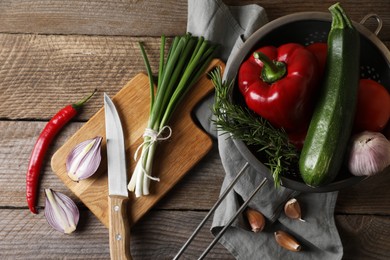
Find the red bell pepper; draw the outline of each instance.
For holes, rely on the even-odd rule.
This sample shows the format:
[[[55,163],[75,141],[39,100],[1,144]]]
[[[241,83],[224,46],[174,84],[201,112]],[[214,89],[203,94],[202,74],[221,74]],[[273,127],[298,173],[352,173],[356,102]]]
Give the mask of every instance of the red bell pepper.
[[[293,43],[289,43],[276,47],[270,46],[262,47],[257,50],[246,60],[241,64],[238,75],[238,84],[240,91],[243,95],[246,103],[249,108],[267,120],[276,127],[285,129],[287,133],[303,133],[306,131],[310,121],[315,101],[316,90],[319,82],[319,66],[316,57],[302,45]]]

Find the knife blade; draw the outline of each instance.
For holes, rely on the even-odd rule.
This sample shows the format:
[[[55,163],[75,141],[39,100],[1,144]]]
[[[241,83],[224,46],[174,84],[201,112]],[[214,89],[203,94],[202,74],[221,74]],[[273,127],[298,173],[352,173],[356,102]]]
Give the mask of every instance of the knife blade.
[[[127,212],[128,195],[127,186],[127,175],[126,166],[125,147],[123,131],[121,121],[115,106],[112,101],[106,93],[104,93],[105,124],[106,132],[107,156],[108,181],[109,223],[109,235],[110,253],[111,259],[131,259],[130,248],[130,231]]]

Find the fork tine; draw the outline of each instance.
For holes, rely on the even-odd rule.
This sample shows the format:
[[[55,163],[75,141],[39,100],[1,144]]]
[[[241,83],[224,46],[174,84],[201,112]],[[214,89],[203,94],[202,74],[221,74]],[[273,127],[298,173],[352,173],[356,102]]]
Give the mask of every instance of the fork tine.
[[[208,219],[213,213],[227,195],[233,187],[240,177],[245,171],[245,170],[249,165],[248,161],[246,162],[239,172],[229,185],[222,194],[213,206],[208,213],[197,227],[195,230],[173,259],[173,260],[177,260],[182,254],[189,245]]]

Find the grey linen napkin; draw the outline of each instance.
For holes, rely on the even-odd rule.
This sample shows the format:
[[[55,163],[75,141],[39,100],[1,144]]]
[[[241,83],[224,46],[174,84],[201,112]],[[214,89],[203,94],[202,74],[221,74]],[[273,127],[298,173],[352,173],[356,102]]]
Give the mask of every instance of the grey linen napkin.
[[[249,206],[262,212],[267,219],[265,229],[259,233],[251,232],[244,218],[240,216],[226,232],[219,242],[223,245],[238,259],[342,259],[343,249],[334,220],[334,209],[338,192],[324,193],[301,193],[282,187],[275,190],[273,182],[268,181],[252,200]],[[188,14],[187,31],[222,45],[217,56],[229,64],[229,57],[241,47],[247,37],[267,22],[267,17],[264,9],[258,5],[228,6],[219,0],[188,0]],[[221,159],[226,174],[221,189],[221,194],[246,162],[228,135],[217,131],[211,120],[212,114],[211,108],[213,101],[212,95],[199,106],[195,112],[197,118],[206,131],[218,139],[218,146]],[[214,214],[211,232],[216,236],[238,209],[242,203],[262,180],[266,173],[260,173],[250,166]],[[284,230],[291,234],[300,242],[303,248],[302,252],[291,252],[279,246],[274,239],[274,232],[278,230]],[[297,198],[301,206],[305,222],[288,219],[283,212],[284,202],[293,197]]]

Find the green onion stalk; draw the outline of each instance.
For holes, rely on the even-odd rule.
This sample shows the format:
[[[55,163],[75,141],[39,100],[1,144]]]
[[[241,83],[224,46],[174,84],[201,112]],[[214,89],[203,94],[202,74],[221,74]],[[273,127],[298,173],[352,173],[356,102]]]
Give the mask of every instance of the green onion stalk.
[[[212,59],[217,46],[201,37],[196,37],[188,33],[184,35],[175,37],[165,59],[165,51],[166,39],[164,35],[161,38],[159,68],[157,82],[155,82],[151,69],[150,63],[144,47],[143,43],[139,43],[149,79],[150,91],[150,113],[147,127],[143,136],[143,142],[135,154],[136,160],[138,160],[130,181],[127,188],[134,193],[138,197],[149,194],[150,180],[160,181],[159,179],[152,176],[152,167],[158,141],[166,140],[171,136],[172,131],[168,124],[171,117],[176,108],[190,88],[197,82],[200,76],[204,74]],[[157,84],[156,92],[154,87]],[[140,150],[140,156],[138,156]]]

